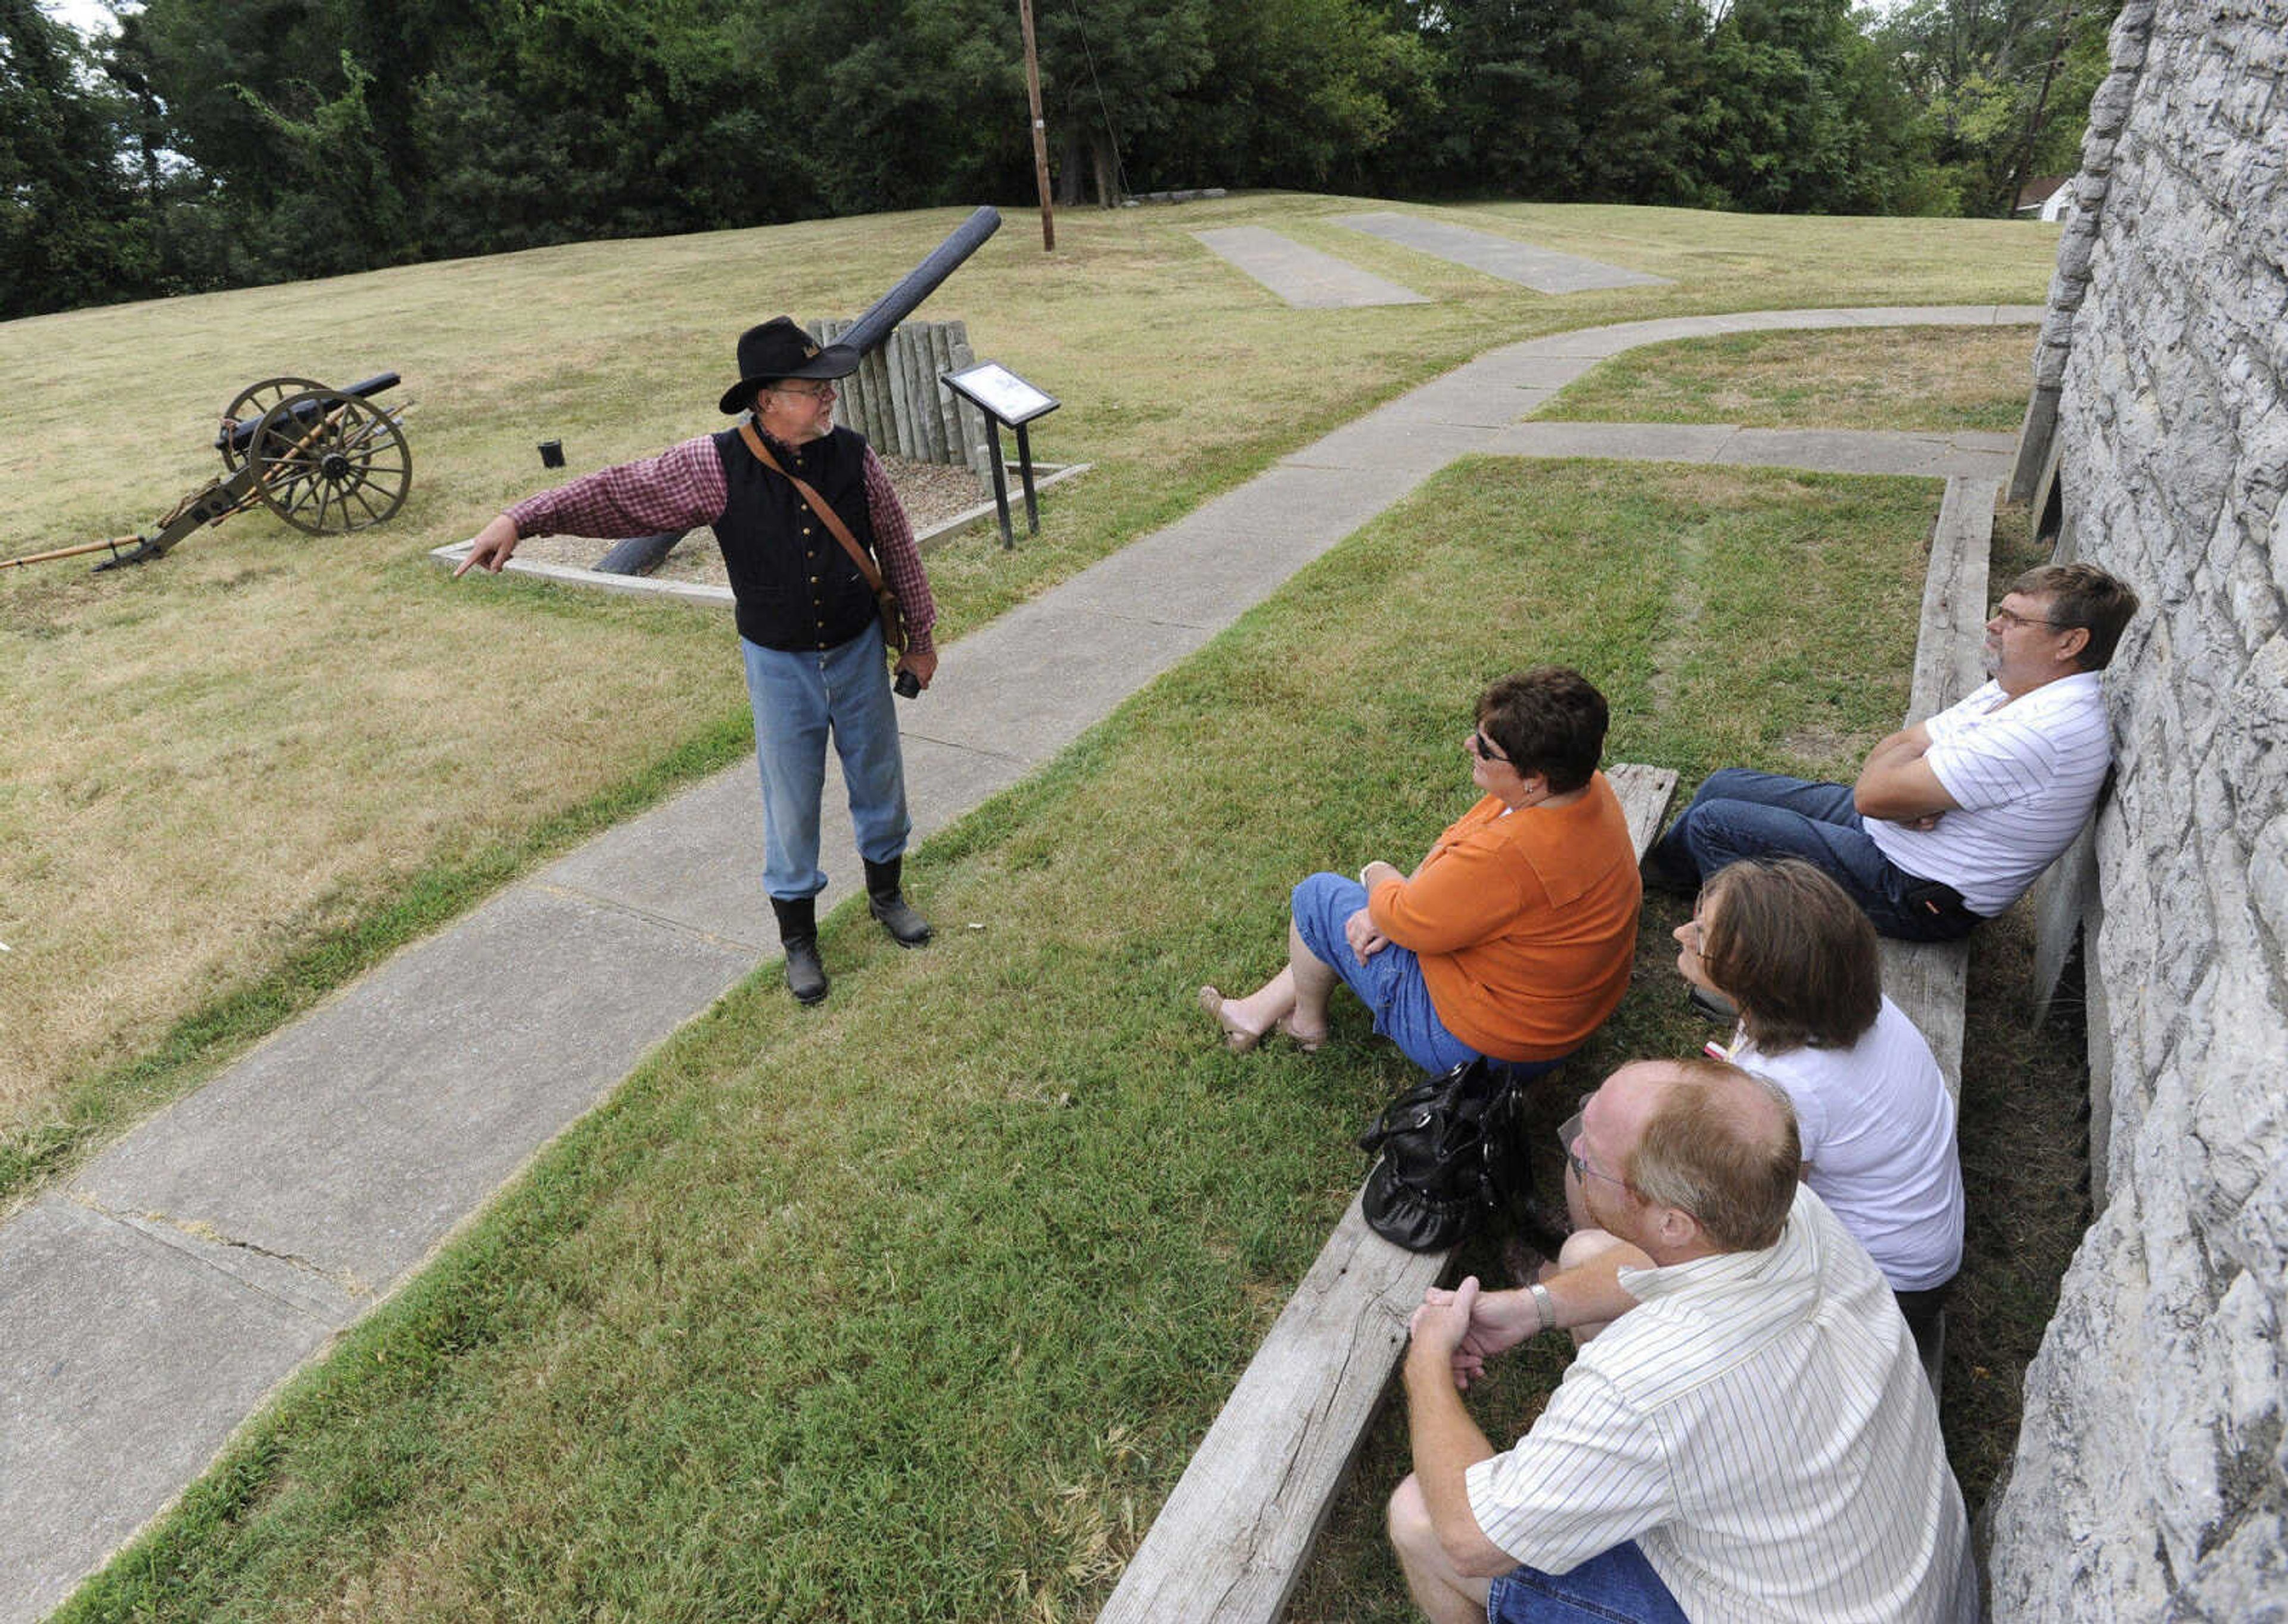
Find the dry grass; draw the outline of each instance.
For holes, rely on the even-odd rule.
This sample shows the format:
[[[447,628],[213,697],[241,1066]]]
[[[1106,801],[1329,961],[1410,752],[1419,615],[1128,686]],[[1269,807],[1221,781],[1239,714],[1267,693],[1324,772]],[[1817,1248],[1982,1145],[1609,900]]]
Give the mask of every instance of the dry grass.
[[[2018,426],[2029,392],[2032,328],[1913,328],[1737,334],[1648,346],[1604,363],[1548,402],[1536,416],[1554,420],[1723,424],[1758,427],[2013,431]]]
[[[194,536],[161,565],[91,578],[68,562],[0,574],[0,1139],[93,1134],[189,1081],[294,1006],[275,997],[195,1055],[101,1095],[88,1089],[216,1001],[270,987],[283,968],[468,852],[523,852],[533,832],[722,735],[742,711],[727,624],[678,605],[634,605],[498,582],[446,587],[422,555],[542,482],[535,441],[562,439],[576,473],[712,427],[732,334],[770,313],[854,313],[921,257],[960,217],[947,210],[646,242],[599,243],[0,324],[0,375],[12,428],[0,451],[0,551],[10,555],[137,527],[212,473],[211,422],[242,386],[275,373],[345,382],[388,368],[405,375],[415,488],[393,524],[348,539],[310,540],[258,514]],[[1782,305],[2036,298],[2046,281],[2054,234],[2006,222],[1749,219],[1677,210],[1496,207],[1441,213],[1678,278],[1678,285],[1549,299],[1323,223],[1360,200],[1274,196],[1064,218],[1053,257],[1016,218],[926,308],[969,320],[973,344],[1065,399],[1036,441],[1044,458],[1097,462],[1090,479],[1047,501],[1044,535],[1005,555],[988,530],[933,557],[949,636],[957,636],[1360,410],[1497,342],[1569,326],[1686,312]],[[1206,253],[1188,233],[1239,220],[1268,222],[1398,275],[1440,302],[1395,310],[1292,312]]]

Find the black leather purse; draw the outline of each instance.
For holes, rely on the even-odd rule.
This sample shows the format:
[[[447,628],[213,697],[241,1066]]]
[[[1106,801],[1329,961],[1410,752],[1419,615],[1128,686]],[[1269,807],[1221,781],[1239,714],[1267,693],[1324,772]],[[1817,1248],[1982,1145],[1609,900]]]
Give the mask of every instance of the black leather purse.
[[[1408,1250],[1425,1252],[1451,1248],[1472,1233],[1485,1217],[1530,1195],[1531,1174],[1515,1130],[1519,1092],[1508,1068],[1479,1058],[1414,1086],[1395,1098],[1358,1141],[1361,1150],[1380,1153],[1362,1191],[1362,1213],[1377,1233]]]

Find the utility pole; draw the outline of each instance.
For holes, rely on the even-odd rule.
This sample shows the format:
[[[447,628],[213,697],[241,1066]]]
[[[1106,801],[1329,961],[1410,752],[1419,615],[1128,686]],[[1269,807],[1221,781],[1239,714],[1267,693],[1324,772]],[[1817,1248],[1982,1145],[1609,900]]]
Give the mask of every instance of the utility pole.
[[[1054,226],[1033,13],[1031,0],[1019,0],[1031,123],[1032,143],[1042,218],[1044,252],[1054,251]]]

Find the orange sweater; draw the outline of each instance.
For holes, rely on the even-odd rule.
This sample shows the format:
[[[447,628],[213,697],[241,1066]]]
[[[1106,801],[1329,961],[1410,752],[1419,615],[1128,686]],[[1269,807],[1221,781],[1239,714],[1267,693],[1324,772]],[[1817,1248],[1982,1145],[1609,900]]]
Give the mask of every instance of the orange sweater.
[[[1499,799],[1487,796],[1445,832],[1410,877],[1377,885],[1368,901],[1374,926],[1392,941],[1417,952],[1435,1012],[1455,1037],[1491,1057],[1516,1061],[1557,1058],[1577,1048],[1617,1007],[1630,978],[1641,895],[1636,859],[1622,808],[1601,772],[1580,800],[1562,807],[1537,805],[1506,814]]]

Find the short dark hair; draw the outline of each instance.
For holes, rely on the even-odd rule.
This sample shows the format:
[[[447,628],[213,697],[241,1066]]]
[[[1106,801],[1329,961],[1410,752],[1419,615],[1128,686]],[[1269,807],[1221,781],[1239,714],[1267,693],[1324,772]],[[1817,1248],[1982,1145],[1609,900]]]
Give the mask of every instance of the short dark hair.
[[[1672,1077],[1645,1121],[1640,1137],[1627,1157],[1622,1175],[1641,1199],[1680,1209],[1692,1216],[1710,1241],[1722,1251],[1758,1251],[1777,1243],[1791,1208],[1801,1168],[1800,1140],[1792,1104],[1777,1085],[1725,1062],[1695,1058],[1671,1063]],[[1783,1130],[1768,1131],[1775,1114]]]
[[[2083,562],[2038,566],[2022,573],[2011,583],[2010,591],[2048,599],[2048,617],[2057,629],[2085,629],[2089,638],[2077,657],[2078,666],[2088,672],[2102,669],[2109,663],[2122,633],[2141,606],[2139,597],[2130,587],[2097,566]]]
[[[1553,794],[1565,794],[1587,785],[1601,759],[1609,714],[1605,698],[1583,675],[1566,667],[1545,666],[1509,675],[1492,682],[1481,697],[1477,710],[1478,725],[1521,773],[1543,775]]]
[[[1758,1049],[1774,1055],[1801,1048],[1848,1049],[1876,1023],[1882,999],[1878,938],[1866,915],[1831,877],[1806,860],[1791,858],[1749,860],[1730,864],[1712,875],[1701,892],[1702,928],[1699,953],[1710,979],[1740,1008],[1742,1025]]]

